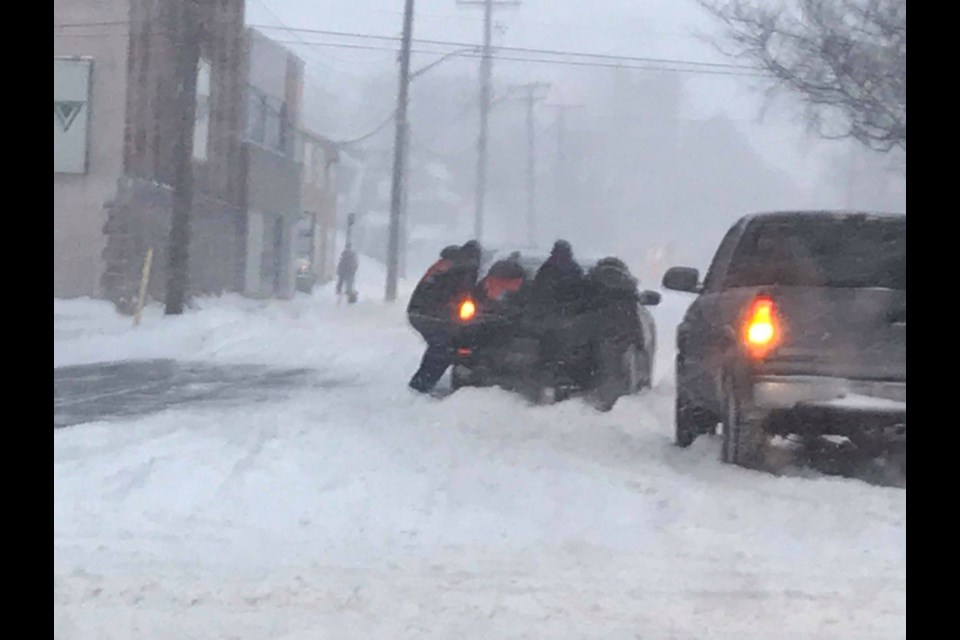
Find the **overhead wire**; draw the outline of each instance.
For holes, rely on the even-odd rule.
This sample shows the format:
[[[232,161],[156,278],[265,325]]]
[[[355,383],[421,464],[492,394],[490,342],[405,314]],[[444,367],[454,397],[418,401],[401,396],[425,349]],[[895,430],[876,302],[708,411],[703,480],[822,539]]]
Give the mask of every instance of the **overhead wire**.
[[[757,76],[764,75],[758,68],[741,64],[643,56],[625,55],[513,46],[494,46],[495,57],[501,60],[577,66],[696,73],[711,75],[738,75]],[[395,52],[393,47],[365,45],[346,42],[318,42],[305,39],[299,34],[311,34],[386,42],[400,42],[399,36],[392,36],[354,32],[266,25],[248,25],[253,28],[261,30],[280,30],[291,34],[295,40],[275,42],[290,44],[301,44],[305,46]],[[413,38],[413,43],[435,47],[453,47],[467,49],[476,48],[476,43]],[[124,22],[103,22],[99,23],[76,23],[55,25],[55,29],[88,26],[112,26],[128,24]],[[413,53],[449,53],[441,50],[412,49]],[[463,58],[480,58],[482,54],[466,51],[461,54]]]

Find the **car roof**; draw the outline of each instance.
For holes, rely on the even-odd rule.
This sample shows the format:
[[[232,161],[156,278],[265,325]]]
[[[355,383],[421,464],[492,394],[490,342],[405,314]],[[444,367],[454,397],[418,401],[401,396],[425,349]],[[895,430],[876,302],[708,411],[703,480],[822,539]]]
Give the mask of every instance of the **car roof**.
[[[783,211],[761,212],[745,215],[740,219],[740,223],[746,224],[770,222],[810,222],[824,220],[833,220],[837,221],[850,220],[876,221],[899,220],[905,220],[905,213],[893,213],[858,211],[826,210],[798,210],[794,211]]]
[[[525,270],[534,271],[540,267],[547,258],[547,255],[526,253],[521,251],[518,262]],[[514,251],[504,251],[496,250],[485,255],[482,265],[482,270],[485,271],[498,261],[507,259]]]
[[[519,250],[520,256],[518,262],[522,268],[532,276],[536,273],[549,256],[544,253],[526,253]],[[481,267],[481,273],[486,273],[493,264],[500,260],[508,258],[512,251],[504,251],[494,250],[487,256]],[[589,258],[579,258],[575,256],[575,260],[581,267],[584,271],[588,271],[595,266],[599,259]]]

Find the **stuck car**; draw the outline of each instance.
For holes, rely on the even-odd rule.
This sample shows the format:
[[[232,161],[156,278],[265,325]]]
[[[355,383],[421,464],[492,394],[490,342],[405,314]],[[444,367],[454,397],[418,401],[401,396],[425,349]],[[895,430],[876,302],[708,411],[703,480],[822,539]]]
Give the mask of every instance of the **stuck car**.
[[[482,276],[476,292],[460,301],[454,318],[455,356],[452,378],[454,387],[496,385],[517,389],[542,401],[559,399],[578,392],[590,393],[598,409],[609,410],[620,396],[638,392],[652,385],[656,335],[654,319],[648,308],[659,303],[660,295],[653,291],[638,291],[636,282],[622,262],[612,259],[583,263],[587,276],[578,284],[580,293],[567,308],[546,312],[530,302],[529,285],[546,257],[523,255],[516,258],[524,273],[524,285],[495,298],[484,293],[489,274]],[[601,294],[604,287],[621,290],[621,294],[606,300]],[[549,340],[552,346],[553,363],[544,358],[544,343]]]

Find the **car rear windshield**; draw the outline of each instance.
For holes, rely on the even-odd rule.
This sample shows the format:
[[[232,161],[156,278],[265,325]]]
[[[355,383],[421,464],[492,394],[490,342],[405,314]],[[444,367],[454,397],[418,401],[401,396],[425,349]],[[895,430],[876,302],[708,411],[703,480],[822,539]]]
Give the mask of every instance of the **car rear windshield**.
[[[850,217],[838,218],[762,221],[748,226],[733,256],[724,285],[729,287],[773,285],[810,286],[846,288],[882,288],[906,291],[906,222],[904,217]]]

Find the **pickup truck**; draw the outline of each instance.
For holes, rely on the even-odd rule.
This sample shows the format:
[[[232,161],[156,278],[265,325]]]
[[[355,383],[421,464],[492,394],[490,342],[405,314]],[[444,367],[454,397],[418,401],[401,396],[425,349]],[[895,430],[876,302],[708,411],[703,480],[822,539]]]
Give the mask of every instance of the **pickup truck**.
[[[906,423],[906,215],[801,211],[758,214],[743,217],[727,231],[703,280],[693,267],[672,267],[663,276],[663,287],[696,295],[677,330],[675,440],[682,448],[722,425],[722,461],[764,469],[770,436],[844,436],[856,445],[886,452],[895,449],[905,474]]]

